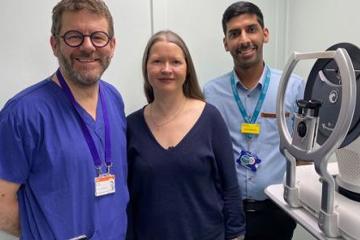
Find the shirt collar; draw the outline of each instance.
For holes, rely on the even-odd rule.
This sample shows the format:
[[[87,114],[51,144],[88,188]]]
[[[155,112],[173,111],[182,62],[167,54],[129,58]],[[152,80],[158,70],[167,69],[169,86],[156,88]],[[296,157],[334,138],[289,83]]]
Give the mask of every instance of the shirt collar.
[[[237,88],[240,88],[247,91],[251,91],[257,88],[261,88],[260,89],[263,87],[263,83],[265,79],[266,73],[266,71],[267,67],[270,71],[270,67],[268,65],[264,64],[264,66],[262,74],[259,81],[258,82],[256,86],[255,86],[251,89],[246,88],[239,79],[237,74],[236,73],[234,68],[232,72],[232,73],[235,77],[235,80]]]

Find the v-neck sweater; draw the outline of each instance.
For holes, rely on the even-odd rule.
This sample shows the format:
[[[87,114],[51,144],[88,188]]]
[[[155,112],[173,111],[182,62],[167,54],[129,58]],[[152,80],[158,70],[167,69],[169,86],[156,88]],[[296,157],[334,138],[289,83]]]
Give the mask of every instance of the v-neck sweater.
[[[245,233],[244,218],[240,193],[237,181],[231,141],[229,133],[224,121],[216,108],[208,103],[194,125],[177,145],[168,149],[163,148],[156,140],[145,121],[143,108],[129,115],[127,119],[128,123],[127,137],[128,141],[129,188],[131,201],[129,208],[129,224],[128,239],[151,239],[192,240],[198,239],[205,240],[219,240],[230,239]]]

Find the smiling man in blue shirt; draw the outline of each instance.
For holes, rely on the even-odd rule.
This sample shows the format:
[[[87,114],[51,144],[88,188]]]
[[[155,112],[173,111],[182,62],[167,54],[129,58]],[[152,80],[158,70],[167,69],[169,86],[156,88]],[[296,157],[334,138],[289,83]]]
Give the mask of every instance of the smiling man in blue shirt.
[[[276,120],[276,100],[278,87],[280,80],[281,72],[265,64],[263,58],[263,44],[269,41],[269,31],[264,25],[263,15],[257,6],[249,2],[240,1],[230,5],[223,14],[222,24],[225,35],[223,39],[225,50],[231,53],[234,63],[234,70],[207,83],[204,88],[206,100],[216,106],[223,116],[231,134],[239,186],[241,188],[246,216],[246,240],[265,239],[281,240],[291,239],[296,223],[279,208],[267,198],[263,190],[269,185],[282,182],[285,170],[286,161],[279,150],[279,138]],[[286,93],[285,104],[287,115],[288,124],[292,124],[293,114],[296,110],[296,100],[302,98],[305,82],[297,76],[292,76]]]
[[[100,79],[109,64],[115,49],[115,42],[112,18],[108,8],[102,0],[62,0],[53,9],[52,35],[50,41],[53,51],[59,62],[59,67],[55,74],[23,91],[8,101],[0,114],[0,229],[23,239],[73,239],[124,240],[127,226],[126,207],[129,198],[126,182],[127,176],[126,141],[126,122],[124,112],[124,105],[120,94],[114,87]]]

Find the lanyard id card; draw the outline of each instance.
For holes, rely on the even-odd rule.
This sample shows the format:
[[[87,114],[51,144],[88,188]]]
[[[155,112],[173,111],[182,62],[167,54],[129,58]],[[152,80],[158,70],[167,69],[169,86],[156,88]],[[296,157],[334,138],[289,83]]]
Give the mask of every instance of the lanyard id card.
[[[269,84],[271,75],[271,72],[268,66],[265,66],[266,70],[265,77],[262,89],[261,91],[257,102],[253,113],[251,117],[249,116],[241,99],[236,86],[235,77],[235,70],[230,78],[232,90],[235,101],[242,116],[244,121],[244,123],[242,123],[239,131],[250,139],[255,135],[261,134],[260,133],[260,124],[256,123],[258,117],[263,104],[265,99]]]
[[[95,196],[97,197],[110,194],[115,193],[115,176],[111,174],[103,174],[105,175],[101,175],[95,178]]]
[[[241,125],[240,132],[244,134],[256,134],[256,135],[260,134],[261,127],[260,124],[256,123],[242,123]]]
[[[72,105],[75,112],[78,116],[79,123],[85,140],[87,144],[91,154],[97,173],[97,177],[95,177],[95,196],[101,196],[113,193],[115,193],[115,176],[109,173],[112,165],[111,147],[110,128],[110,122],[107,109],[105,98],[100,85],[99,86],[99,94],[104,121],[105,133],[105,163],[107,170],[107,174],[101,174],[101,169],[102,163],[94,141],[86,124],[80,113],[78,112],[77,108],[79,105],[72,93],[63,76],[59,68],[56,72],[56,75],[63,90],[70,101]]]

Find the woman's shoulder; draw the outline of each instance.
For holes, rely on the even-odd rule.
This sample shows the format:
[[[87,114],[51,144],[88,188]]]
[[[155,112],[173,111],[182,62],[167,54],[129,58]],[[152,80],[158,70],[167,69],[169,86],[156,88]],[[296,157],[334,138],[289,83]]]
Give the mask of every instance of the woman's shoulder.
[[[144,107],[133,112],[126,117],[128,124],[130,123],[134,123],[138,122],[143,119],[144,112],[145,106]]]
[[[192,98],[188,99],[188,108],[194,111],[202,112],[206,104],[204,101],[196,99],[190,99]]]
[[[221,118],[221,115],[219,111],[216,106],[212,105],[212,104],[207,102],[204,110],[206,110],[206,113],[209,115],[218,117],[220,116]]]
[[[220,113],[217,108],[213,105],[209,103],[199,100],[195,99],[191,99],[189,105],[192,107],[190,107],[192,110],[192,114],[197,114],[202,119],[204,119],[207,124],[216,124],[220,121],[223,121]]]

